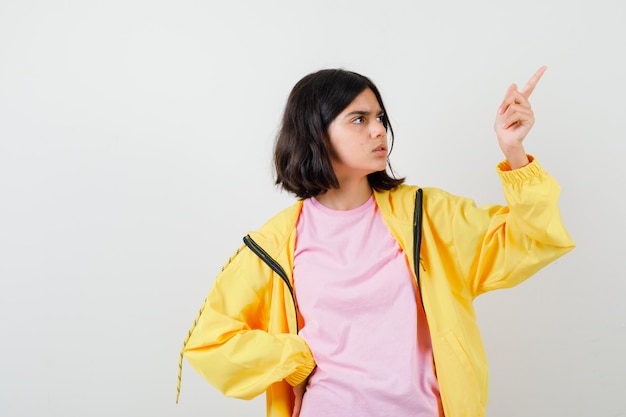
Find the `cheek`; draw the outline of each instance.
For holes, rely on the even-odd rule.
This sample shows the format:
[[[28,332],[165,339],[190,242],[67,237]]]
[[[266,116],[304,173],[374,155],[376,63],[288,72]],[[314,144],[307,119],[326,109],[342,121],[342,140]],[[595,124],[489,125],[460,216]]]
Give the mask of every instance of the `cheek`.
[[[350,155],[340,146],[336,146],[332,148],[331,157],[331,161],[336,162],[340,162],[344,160],[345,160],[347,154]]]
[[[338,142],[336,141],[331,138],[330,143],[329,155],[331,159],[332,160],[336,159],[340,153],[341,149],[340,144],[336,143]]]
[[[341,136],[341,132],[335,132],[330,138],[330,154],[331,158],[339,159],[346,154],[349,150],[347,146],[347,142],[344,137]]]

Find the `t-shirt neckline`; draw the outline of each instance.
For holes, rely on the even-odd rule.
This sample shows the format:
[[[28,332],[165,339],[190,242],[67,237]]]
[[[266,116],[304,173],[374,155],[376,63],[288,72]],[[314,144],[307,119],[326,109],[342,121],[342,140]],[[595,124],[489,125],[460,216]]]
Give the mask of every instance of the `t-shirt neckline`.
[[[311,197],[309,200],[313,208],[322,212],[336,216],[349,216],[361,214],[371,208],[375,203],[375,199],[373,193],[362,205],[350,210],[338,210],[330,208],[324,205],[320,202],[314,197]]]

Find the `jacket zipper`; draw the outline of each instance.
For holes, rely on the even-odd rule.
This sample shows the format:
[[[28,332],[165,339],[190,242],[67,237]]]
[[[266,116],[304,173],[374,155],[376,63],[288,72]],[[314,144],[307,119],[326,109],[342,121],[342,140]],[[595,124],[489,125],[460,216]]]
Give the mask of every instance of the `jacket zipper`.
[[[418,292],[420,296],[420,300],[424,313],[425,313],[424,303],[422,297],[420,270],[420,259],[422,235],[422,221],[423,191],[420,187],[416,192],[415,199],[414,217],[413,224],[413,248],[414,266],[416,277]]]
[[[299,331],[296,302],[293,288],[283,267],[273,258],[258,244],[247,234],[243,239],[245,245],[276,273],[278,274],[288,287],[293,303],[296,327],[296,335]]]
[[[415,269],[418,291],[423,311],[428,323],[428,317],[427,317],[422,294],[420,271],[420,258],[422,238],[423,210],[423,191],[420,187],[416,192],[415,203],[413,229],[413,252]],[[434,359],[434,350],[433,352],[433,363],[436,370],[437,365]],[[443,398],[442,401],[442,407],[443,405]]]

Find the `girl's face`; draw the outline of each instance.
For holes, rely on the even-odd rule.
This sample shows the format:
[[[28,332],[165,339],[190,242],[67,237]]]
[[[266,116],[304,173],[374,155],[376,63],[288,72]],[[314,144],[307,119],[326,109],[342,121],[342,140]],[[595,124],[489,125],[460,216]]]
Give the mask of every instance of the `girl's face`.
[[[328,131],[333,152],[331,160],[335,174],[340,183],[349,179],[360,179],[373,172],[386,170],[388,152],[387,145],[387,135],[383,120],[383,114],[377,99],[373,92],[368,88],[358,95],[330,124]]]

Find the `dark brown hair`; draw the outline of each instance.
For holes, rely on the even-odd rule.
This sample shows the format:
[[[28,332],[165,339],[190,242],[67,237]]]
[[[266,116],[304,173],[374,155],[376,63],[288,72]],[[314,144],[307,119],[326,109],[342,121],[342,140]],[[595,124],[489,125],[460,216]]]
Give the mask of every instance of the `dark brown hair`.
[[[305,76],[294,86],[288,98],[281,125],[274,147],[274,161],[277,185],[301,198],[316,196],[332,188],[340,188],[331,163],[331,147],[328,128],[333,120],[362,92],[368,88],[375,94],[383,114],[383,124],[391,137],[390,152],[393,147],[393,131],[379,91],[372,81],[366,77],[356,73],[339,69],[325,69]],[[368,174],[368,180],[371,187],[379,191],[392,189],[404,182],[404,178],[395,178],[384,170]],[[389,170],[393,171],[388,161]]]

